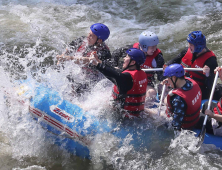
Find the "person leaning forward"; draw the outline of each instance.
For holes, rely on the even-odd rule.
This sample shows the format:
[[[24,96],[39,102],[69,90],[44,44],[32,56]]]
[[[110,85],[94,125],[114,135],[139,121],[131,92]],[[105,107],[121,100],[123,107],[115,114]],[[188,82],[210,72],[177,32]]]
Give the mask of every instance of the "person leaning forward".
[[[186,72],[186,76],[190,77],[196,81],[200,87],[202,92],[202,99],[207,99],[209,98],[214,79],[214,70],[218,65],[216,56],[212,51],[207,48],[206,43],[206,39],[204,35],[203,35],[201,31],[193,31],[188,35],[187,39],[189,46],[189,47],[184,49],[177,57],[169,61],[166,65],[169,65],[175,63],[181,64],[186,68],[204,68],[202,72],[192,71]]]
[[[131,116],[141,117],[140,116],[144,109],[144,105],[146,93],[147,83],[147,77],[145,72],[140,69],[140,65],[142,65],[145,61],[145,57],[144,53],[140,50],[135,48],[131,48],[126,51],[127,55],[124,59],[123,68],[122,66],[123,70],[118,69],[106,64],[106,63],[98,59],[97,55],[91,55],[90,59],[99,71],[102,73],[110,80],[114,83],[113,92],[114,106],[119,106],[120,105],[119,109],[120,111],[123,115],[123,117],[127,117],[131,118]],[[116,108],[118,107],[113,107]]]

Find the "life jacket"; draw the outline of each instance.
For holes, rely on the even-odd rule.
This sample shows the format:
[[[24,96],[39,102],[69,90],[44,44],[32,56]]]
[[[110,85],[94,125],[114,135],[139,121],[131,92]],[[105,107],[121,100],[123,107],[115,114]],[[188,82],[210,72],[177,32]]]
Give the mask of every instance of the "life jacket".
[[[216,119],[212,118],[211,120],[211,124],[213,129],[214,135],[218,136],[222,136],[222,122],[217,121]],[[221,103],[222,101],[222,97],[219,102],[218,102],[216,107],[213,108],[213,112],[216,114],[222,115],[222,107]]]
[[[218,103],[217,102],[217,107],[213,108],[213,112],[216,114],[222,115],[222,107],[221,103],[222,101],[222,97]]]
[[[148,55],[147,54],[146,59],[143,65],[142,64],[140,68],[142,69],[146,69],[153,68],[152,63],[153,59],[159,55],[160,53],[162,54],[161,50],[157,48],[155,52],[154,51],[153,55]],[[152,79],[154,75],[154,72],[147,72],[148,83],[152,82]],[[138,43],[134,43],[133,48],[135,48],[139,49],[139,43],[137,42]]]
[[[190,48],[188,48],[188,50],[184,57],[183,56],[182,61],[181,63],[184,68],[203,68],[204,66],[205,61],[209,58],[212,57],[216,57],[214,53],[212,51],[208,51],[205,53],[201,55],[198,58],[197,57],[193,63],[191,62],[193,55],[190,50]],[[189,73],[191,78],[195,80],[198,84],[199,86],[203,86],[204,85],[204,81],[206,77],[203,73],[203,71],[198,71],[200,72],[194,71],[195,72],[190,71],[187,73]]]
[[[144,71],[140,70],[126,70],[121,73],[126,73],[126,72],[130,73],[131,76],[133,80],[133,87],[125,94],[119,94],[119,91],[117,86],[115,84],[113,88],[113,93],[112,95],[114,99],[114,101],[119,102],[120,102],[121,106],[121,108],[125,110],[131,115],[135,116],[139,116],[139,113],[144,110],[144,106],[146,94],[147,82],[146,74]]]
[[[186,78],[187,79],[192,82],[193,86],[192,89],[185,91],[181,88],[178,88],[174,89],[168,94],[167,99],[167,105],[166,114],[168,117],[172,117],[173,115],[172,110],[172,106],[170,100],[171,97],[175,94],[183,98],[187,105],[187,107],[184,118],[182,124],[182,128],[185,129],[190,129],[198,122],[199,118],[201,102],[202,94],[201,90],[199,86],[194,80]]]

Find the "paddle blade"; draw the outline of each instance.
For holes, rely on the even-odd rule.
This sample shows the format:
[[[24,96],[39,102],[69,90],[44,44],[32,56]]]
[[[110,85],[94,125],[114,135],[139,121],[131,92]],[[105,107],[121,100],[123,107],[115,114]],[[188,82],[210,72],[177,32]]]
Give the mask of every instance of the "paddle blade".
[[[204,141],[206,130],[206,125],[203,125],[202,129],[199,134],[198,136],[198,140],[197,147],[200,147]]]

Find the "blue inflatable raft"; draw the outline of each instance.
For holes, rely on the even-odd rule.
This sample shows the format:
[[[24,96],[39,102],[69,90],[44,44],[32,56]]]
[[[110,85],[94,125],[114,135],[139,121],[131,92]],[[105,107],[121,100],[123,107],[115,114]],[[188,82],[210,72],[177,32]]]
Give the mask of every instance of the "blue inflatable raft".
[[[51,133],[55,134],[53,139],[55,143],[63,147],[72,153],[83,158],[90,158],[90,147],[96,135],[101,134],[108,133],[119,139],[119,148],[122,145],[125,138],[130,135],[133,137],[129,144],[133,146],[136,150],[142,150],[146,149],[149,150],[155,142],[166,141],[170,144],[170,140],[174,137],[173,131],[163,127],[160,127],[157,129],[148,128],[145,120],[140,119],[117,121],[108,121],[107,119],[99,118],[95,116],[90,112],[86,112],[80,107],[65,100],[60,97],[59,93],[43,85],[39,84],[35,89],[35,94],[30,100],[29,111],[34,118],[46,129]],[[222,137],[206,134],[205,138],[204,143],[209,144],[214,144],[222,150]],[[26,90],[21,93],[28,93]],[[197,129],[197,134],[199,133]]]

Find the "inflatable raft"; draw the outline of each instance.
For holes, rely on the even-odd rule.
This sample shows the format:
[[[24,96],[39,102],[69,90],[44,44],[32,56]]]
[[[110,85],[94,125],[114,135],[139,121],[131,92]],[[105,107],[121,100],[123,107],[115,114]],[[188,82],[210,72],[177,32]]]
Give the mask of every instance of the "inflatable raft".
[[[91,146],[95,141],[96,135],[107,134],[112,135],[112,137],[115,137],[118,142],[118,146],[121,147],[125,139],[131,137],[130,141],[128,144],[133,146],[137,150],[142,150],[146,149],[148,150],[157,142],[162,141],[160,142],[167,141],[170,145],[170,141],[174,136],[173,131],[162,127],[155,129],[147,127],[147,123],[143,120],[139,119],[118,121],[110,121],[103,118],[99,118],[95,116],[90,112],[86,112],[78,106],[67,101],[60,97],[59,93],[43,85],[39,84],[35,88],[35,93],[30,100],[30,104],[29,109],[30,114],[48,131],[54,134],[53,140],[54,140],[56,144],[62,146],[70,152],[80,157],[90,159]],[[213,135],[206,134],[205,138],[204,143],[209,144],[214,144],[222,150],[222,137],[213,136]],[[23,88],[27,86],[25,82],[22,86],[22,95],[27,95],[29,87]],[[199,134],[198,130],[195,131]]]

